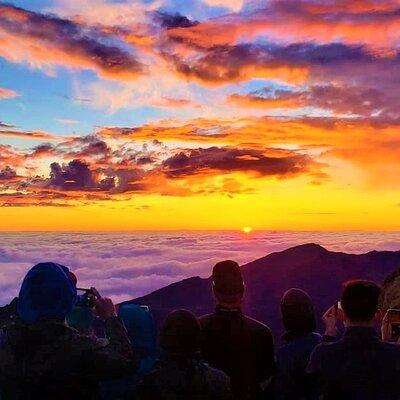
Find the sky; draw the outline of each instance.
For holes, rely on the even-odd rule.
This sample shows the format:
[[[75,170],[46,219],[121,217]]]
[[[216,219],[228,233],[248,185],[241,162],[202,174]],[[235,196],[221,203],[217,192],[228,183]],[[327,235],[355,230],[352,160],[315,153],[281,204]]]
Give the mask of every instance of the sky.
[[[48,232],[39,234],[35,232],[0,232],[0,305],[8,303],[16,296],[24,276],[35,263],[51,261],[68,266],[78,277],[79,287],[87,288],[94,286],[104,295],[112,298],[114,303],[138,297],[175,282],[193,276],[208,277],[215,263],[224,259],[233,259],[242,264],[255,260],[272,252],[281,251],[296,245],[313,242],[322,245],[329,250],[359,254],[374,250],[397,251],[400,247],[400,233],[380,232],[373,233],[359,232],[313,232],[254,232],[247,234],[237,232],[117,232],[100,233],[96,232],[77,233],[63,232]]]
[[[17,0],[0,3],[0,231],[240,230],[248,226],[254,230],[389,231],[398,229],[400,221],[400,129],[400,0],[112,0]]]

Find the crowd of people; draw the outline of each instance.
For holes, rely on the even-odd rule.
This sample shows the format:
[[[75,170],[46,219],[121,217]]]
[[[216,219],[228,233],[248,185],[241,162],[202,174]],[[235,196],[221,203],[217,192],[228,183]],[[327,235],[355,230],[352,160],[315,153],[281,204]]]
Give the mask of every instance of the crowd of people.
[[[322,317],[325,327],[323,334],[316,332],[316,318],[312,301],[305,291],[293,288],[284,293],[281,302],[281,315],[284,328],[281,345],[275,347],[270,329],[265,325],[243,314],[241,308],[245,288],[239,264],[228,260],[215,264],[212,274],[212,289],[216,302],[215,312],[198,318],[191,311],[182,309],[171,312],[158,330],[148,307],[127,302],[115,307],[112,300],[102,297],[94,287],[79,295],[76,276],[66,267],[53,263],[40,263],[30,269],[23,281],[17,298],[0,312],[2,328],[0,334],[0,399],[22,399],[181,400],[257,400],[266,399],[289,400],[345,399],[358,400],[400,400],[400,347],[397,343],[390,320],[379,308],[381,289],[375,282],[359,280],[344,283],[340,301],[332,306]]]

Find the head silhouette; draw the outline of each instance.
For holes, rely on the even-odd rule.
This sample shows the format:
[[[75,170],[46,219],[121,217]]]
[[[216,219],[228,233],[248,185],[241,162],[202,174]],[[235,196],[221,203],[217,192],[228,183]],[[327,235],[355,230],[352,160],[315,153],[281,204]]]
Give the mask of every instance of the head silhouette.
[[[147,310],[137,304],[125,303],[118,308],[118,315],[123,321],[130,339],[133,347],[139,357],[156,357],[157,353],[157,335],[155,323],[152,314]]]
[[[226,260],[217,263],[214,267],[212,275],[213,283],[213,291],[218,303],[223,306],[228,307],[239,307],[243,297],[245,285],[244,284],[240,267],[235,261],[230,260]]]
[[[195,353],[199,350],[200,342],[200,326],[198,321],[194,314],[187,310],[182,309],[180,310],[175,310],[168,315],[162,327],[160,335],[160,345],[163,350],[168,353],[178,355],[189,355]]]
[[[375,282],[364,280],[353,280],[353,281],[344,282],[341,299],[341,307],[343,311],[345,322],[353,324],[374,324],[375,318],[378,311],[379,298],[381,293],[381,288]]]
[[[316,324],[313,305],[310,297],[304,290],[293,288],[285,292],[281,301],[281,309],[282,319],[286,332],[296,337],[303,336],[308,334],[316,329]]]
[[[74,282],[69,273],[69,269],[59,264],[48,262],[50,263],[41,263],[36,265],[29,270],[22,283],[18,298],[17,311],[20,319],[26,322],[35,322],[41,320],[51,319],[64,320],[66,316],[72,309],[76,301],[76,287]]]

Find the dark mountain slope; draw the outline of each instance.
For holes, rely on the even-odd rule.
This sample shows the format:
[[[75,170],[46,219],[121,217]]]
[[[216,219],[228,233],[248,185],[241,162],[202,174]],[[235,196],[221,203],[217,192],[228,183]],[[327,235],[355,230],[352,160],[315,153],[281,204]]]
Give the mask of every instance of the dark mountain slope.
[[[279,252],[271,254],[242,266],[243,274],[246,285],[246,291],[243,310],[253,317],[267,324],[273,329],[275,338],[279,337],[282,330],[279,315],[280,300],[284,292],[291,287],[296,287],[306,290],[313,299],[318,317],[339,298],[342,282],[351,279],[369,279],[382,283],[386,277],[400,266],[400,252],[381,252],[373,251],[365,254],[357,255],[329,251],[321,246],[314,244],[305,244]],[[149,305],[153,311],[157,320],[162,320],[169,311],[178,308],[189,308],[198,315],[211,312],[214,304],[211,289],[211,280],[194,277],[170,285],[145,296],[131,301],[136,303]]]

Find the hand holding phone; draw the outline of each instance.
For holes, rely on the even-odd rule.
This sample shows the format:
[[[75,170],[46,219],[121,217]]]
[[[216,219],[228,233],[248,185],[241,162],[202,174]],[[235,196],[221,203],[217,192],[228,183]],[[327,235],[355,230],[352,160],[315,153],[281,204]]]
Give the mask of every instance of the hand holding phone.
[[[77,307],[84,307],[93,308],[94,306],[94,293],[91,289],[81,288],[77,288],[78,296],[76,304]],[[79,292],[84,292],[80,295]]]
[[[331,306],[325,313],[322,318],[323,321],[325,325],[325,335],[330,336],[336,336],[338,332],[337,325],[337,310],[335,306]]]
[[[94,304],[96,313],[100,318],[105,319],[112,317],[117,315],[115,307],[111,299],[105,297],[101,297],[101,296],[97,290],[93,287],[91,289],[93,293],[94,297]]]

